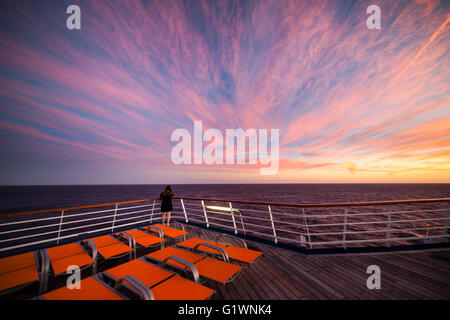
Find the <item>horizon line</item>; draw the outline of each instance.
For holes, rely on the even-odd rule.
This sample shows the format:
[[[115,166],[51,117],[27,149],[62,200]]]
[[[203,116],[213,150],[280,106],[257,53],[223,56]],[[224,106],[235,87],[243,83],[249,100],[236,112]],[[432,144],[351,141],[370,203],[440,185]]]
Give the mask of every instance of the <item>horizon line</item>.
[[[380,185],[384,184],[389,185],[404,184],[424,184],[433,185],[440,184],[444,185],[446,184],[450,184],[450,182],[304,182],[292,183],[284,182],[272,183],[266,182],[268,183],[151,183],[147,184],[143,183],[129,184],[131,183],[117,184],[104,184],[100,183],[96,184],[28,184],[6,185],[0,185],[0,187],[24,187],[33,186],[37,187],[58,186],[135,186],[139,185],[146,186],[176,185],[292,185],[311,184],[322,185],[331,184],[346,185],[369,184],[376,184]]]

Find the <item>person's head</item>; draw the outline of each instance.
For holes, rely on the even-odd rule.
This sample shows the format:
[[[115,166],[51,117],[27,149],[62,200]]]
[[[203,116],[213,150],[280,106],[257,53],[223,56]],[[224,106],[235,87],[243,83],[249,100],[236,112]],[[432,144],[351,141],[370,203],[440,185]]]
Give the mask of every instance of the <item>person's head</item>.
[[[165,192],[172,192],[171,186],[169,185],[167,185],[164,191]]]

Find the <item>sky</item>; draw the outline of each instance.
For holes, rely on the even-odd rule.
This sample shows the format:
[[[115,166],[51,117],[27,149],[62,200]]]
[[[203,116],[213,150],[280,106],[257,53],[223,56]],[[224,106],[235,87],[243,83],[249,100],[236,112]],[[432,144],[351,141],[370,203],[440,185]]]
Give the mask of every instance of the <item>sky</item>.
[[[192,1],[170,0],[153,1],[135,0],[94,1],[2,0],[0,4],[0,185],[94,184],[239,183],[367,183],[450,182],[450,2],[433,0],[309,1],[294,0]],[[180,127],[192,132],[194,121],[202,121],[203,129],[216,128],[225,134],[226,129],[279,129],[279,171],[272,175],[260,175],[261,164],[174,164],[170,153],[177,142],[171,141],[171,133]],[[81,8],[81,30],[68,30],[66,9],[73,3]],[[367,29],[367,6],[377,4],[381,11],[381,29]]]

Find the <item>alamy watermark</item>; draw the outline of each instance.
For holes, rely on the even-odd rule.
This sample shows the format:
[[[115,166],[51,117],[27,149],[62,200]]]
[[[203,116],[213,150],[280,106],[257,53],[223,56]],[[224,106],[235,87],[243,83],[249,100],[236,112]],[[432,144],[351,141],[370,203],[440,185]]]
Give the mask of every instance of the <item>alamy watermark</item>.
[[[68,265],[66,272],[71,275],[67,278],[66,283],[67,288],[70,290],[76,289],[79,290],[81,289],[81,269],[76,265],[70,265],[69,267]]]
[[[368,14],[372,14],[367,18],[366,23],[366,25],[369,30],[377,29],[381,29],[381,10],[379,6],[375,5],[371,5],[367,8],[366,13]]]
[[[369,290],[377,289],[381,289],[381,271],[379,266],[377,265],[371,265],[367,267],[366,273],[371,275],[367,278],[366,285]]]
[[[81,28],[81,10],[79,6],[77,5],[71,5],[67,7],[66,13],[71,15],[66,19],[66,25],[69,30],[75,30],[73,29],[80,30]]]
[[[71,15],[66,19],[66,25],[69,30],[81,30],[81,8],[77,5],[71,5],[66,8],[66,13]],[[366,13],[371,15],[366,19],[366,25],[369,30],[377,29],[381,29],[381,8],[377,5],[371,5],[366,8]]]
[[[261,175],[273,175],[277,173],[279,168],[279,129],[248,129],[245,131],[242,129],[226,129],[224,138],[223,132],[218,129],[212,128],[203,131],[202,121],[194,121],[193,136],[193,144],[191,134],[187,129],[181,128],[174,130],[171,135],[171,142],[179,142],[172,148],[171,155],[171,159],[173,163],[177,165],[184,164],[197,164],[218,165],[225,164],[229,165],[234,164],[259,164],[265,166],[260,168]],[[203,149],[203,142],[209,143]],[[248,141],[248,153],[246,146]]]

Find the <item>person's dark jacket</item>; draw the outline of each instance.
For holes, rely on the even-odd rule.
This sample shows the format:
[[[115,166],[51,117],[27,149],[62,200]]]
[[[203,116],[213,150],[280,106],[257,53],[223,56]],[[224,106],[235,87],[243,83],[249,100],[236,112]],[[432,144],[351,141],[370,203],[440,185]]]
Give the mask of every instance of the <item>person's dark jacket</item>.
[[[172,202],[172,198],[174,195],[174,193],[169,191],[165,191],[160,194],[161,206],[161,212],[169,212],[173,210]]]

